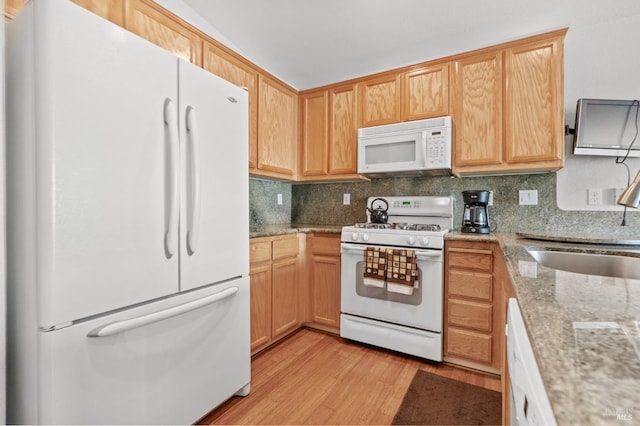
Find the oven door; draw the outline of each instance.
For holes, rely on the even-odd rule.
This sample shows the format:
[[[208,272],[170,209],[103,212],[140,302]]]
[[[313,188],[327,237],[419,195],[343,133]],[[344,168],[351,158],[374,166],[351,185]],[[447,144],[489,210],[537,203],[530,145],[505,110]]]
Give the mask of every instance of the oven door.
[[[341,248],[341,309],[342,313],[413,327],[438,333],[442,332],[443,280],[443,250],[415,250],[419,275],[419,280],[411,295],[402,294],[388,291],[386,287],[380,287],[368,286],[364,284],[364,254],[366,247],[376,247],[357,244],[342,243]]]

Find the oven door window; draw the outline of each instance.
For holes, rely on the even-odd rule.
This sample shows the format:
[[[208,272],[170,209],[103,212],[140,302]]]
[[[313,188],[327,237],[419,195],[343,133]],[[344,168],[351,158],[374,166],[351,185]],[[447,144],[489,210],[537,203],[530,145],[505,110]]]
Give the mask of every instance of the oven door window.
[[[368,286],[364,284],[365,261],[358,261],[356,264],[356,272],[355,276],[356,286],[356,293],[358,296],[377,299],[418,306],[422,303],[422,288],[423,272],[418,265],[419,277],[418,282],[414,287],[411,295],[407,295],[400,293],[392,292],[388,291],[386,287],[380,287]]]

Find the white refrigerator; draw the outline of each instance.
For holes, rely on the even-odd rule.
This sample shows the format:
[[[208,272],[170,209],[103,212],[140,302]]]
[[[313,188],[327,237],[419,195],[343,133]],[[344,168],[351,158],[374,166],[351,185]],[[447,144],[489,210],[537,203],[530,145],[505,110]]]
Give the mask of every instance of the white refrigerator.
[[[250,380],[248,205],[248,93],[161,49],[66,0],[32,0],[7,27],[7,160],[8,422],[60,424],[190,424],[234,394],[248,395]]]

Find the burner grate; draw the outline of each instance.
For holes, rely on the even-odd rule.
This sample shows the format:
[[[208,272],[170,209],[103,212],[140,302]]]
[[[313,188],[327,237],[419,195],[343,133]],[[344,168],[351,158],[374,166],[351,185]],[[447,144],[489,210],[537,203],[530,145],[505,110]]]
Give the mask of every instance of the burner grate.
[[[404,223],[357,223],[354,225],[356,228],[375,229],[387,229],[398,230],[421,231],[427,231],[436,232],[442,229],[440,225],[436,224],[426,224]]]

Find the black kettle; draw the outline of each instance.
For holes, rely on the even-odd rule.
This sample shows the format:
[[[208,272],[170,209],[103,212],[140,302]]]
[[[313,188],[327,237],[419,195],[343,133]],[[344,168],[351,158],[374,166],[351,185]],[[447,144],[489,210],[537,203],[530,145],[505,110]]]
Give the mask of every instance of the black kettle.
[[[389,207],[388,203],[385,199],[381,198],[377,198],[371,201],[371,207],[366,208],[368,209],[370,216],[370,222],[375,223],[383,223],[381,224],[387,223],[388,218],[388,214],[387,212]],[[382,201],[387,206],[383,209],[382,207],[373,208],[375,201]]]

